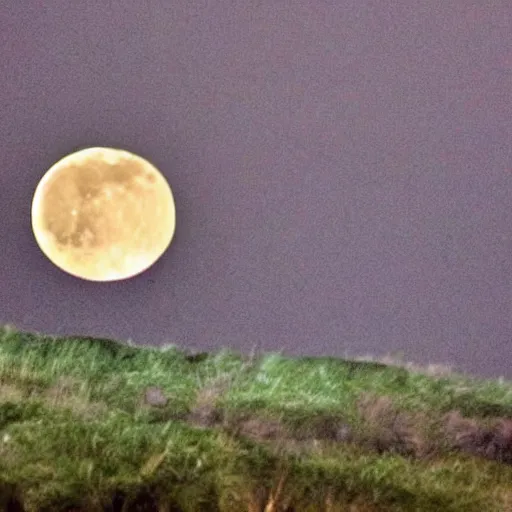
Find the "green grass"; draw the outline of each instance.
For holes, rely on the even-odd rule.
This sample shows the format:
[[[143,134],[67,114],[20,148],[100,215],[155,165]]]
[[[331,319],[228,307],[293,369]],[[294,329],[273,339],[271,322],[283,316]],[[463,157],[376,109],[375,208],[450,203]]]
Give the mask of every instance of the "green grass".
[[[246,356],[227,350],[193,356],[173,345],[163,348],[137,347],[110,340],[79,337],[56,338],[5,327],[0,329],[0,509],[29,511],[123,510],[251,512],[304,511],[512,511],[512,381],[472,379],[437,368],[424,369],[395,363],[327,358],[289,358],[273,353]],[[158,406],[145,400],[145,392],[157,387],[167,400]]]

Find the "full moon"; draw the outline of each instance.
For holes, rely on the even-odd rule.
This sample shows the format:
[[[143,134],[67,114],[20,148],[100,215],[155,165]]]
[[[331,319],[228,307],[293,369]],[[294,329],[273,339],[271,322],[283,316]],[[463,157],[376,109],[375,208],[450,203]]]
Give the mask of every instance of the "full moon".
[[[114,281],[132,277],[146,270],[158,260],[170,245],[175,229],[175,206],[172,191],[164,176],[153,165],[143,158],[127,151],[111,148],[95,147],[78,151],[63,158],[53,165],[41,179],[34,193],[31,212],[33,233],[42,252],[60,269],[79,278],[92,281]]]

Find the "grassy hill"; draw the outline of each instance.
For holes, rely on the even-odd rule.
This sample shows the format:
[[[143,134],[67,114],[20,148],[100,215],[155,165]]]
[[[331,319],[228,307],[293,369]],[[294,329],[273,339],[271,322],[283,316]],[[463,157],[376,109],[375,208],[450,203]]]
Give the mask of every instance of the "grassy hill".
[[[26,511],[210,511],[214,512],[341,511],[512,511],[512,381],[471,379],[458,374],[380,362],[329,358],[288,358],[276,353],[242,355],[225,349],[215,353],[191,354],[172,345],[161,348],[137,347],[116,341],[83,337],[57,337],[19,331],[7,326],[0,328],[0,509]]]

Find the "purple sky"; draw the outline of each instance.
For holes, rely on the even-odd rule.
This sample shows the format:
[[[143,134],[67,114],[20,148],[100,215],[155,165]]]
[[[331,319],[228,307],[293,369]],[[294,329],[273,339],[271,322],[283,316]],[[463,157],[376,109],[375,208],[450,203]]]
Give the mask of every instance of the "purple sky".
[[[54,0],[27,2],[4,0],[0,5],[0,320],[24,329],[56,334],[81,334],[209,350],[224,346],[248,352],[253,347],[296,355],[380,355],[401,350],[412,362],[453,364],[459,370],[489,377],[512,377],[512,3],[508,0],[394,0],[300,0],[290,1],[166,0],[113,2]],[[170,249],[150,270],[130,280],[111,283],[84,282],[57,269],[40,251],[31,232],[30,205],[37,182],[54,162],[75,149],[95,145],[121,147],[149,159],[165,174],[174,192],[177,211],[177,231]]]

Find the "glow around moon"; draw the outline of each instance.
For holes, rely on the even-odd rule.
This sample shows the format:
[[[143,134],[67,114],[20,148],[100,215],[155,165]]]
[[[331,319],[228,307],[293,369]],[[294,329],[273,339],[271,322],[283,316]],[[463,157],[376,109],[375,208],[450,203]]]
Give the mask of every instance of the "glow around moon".
[[[32,227],[37,243],[44,254],[58,267],[68,273],[80,278],[93,281],[113,281],[132,277],[144,271],[160,258],[171,242],[175,229],[175,205],[171,188],[161,173],[146,160],[127,151],[110,148],[95,147],[82,150],[64,157],[49,169],[39,183],[35,191],[32,204]]]

